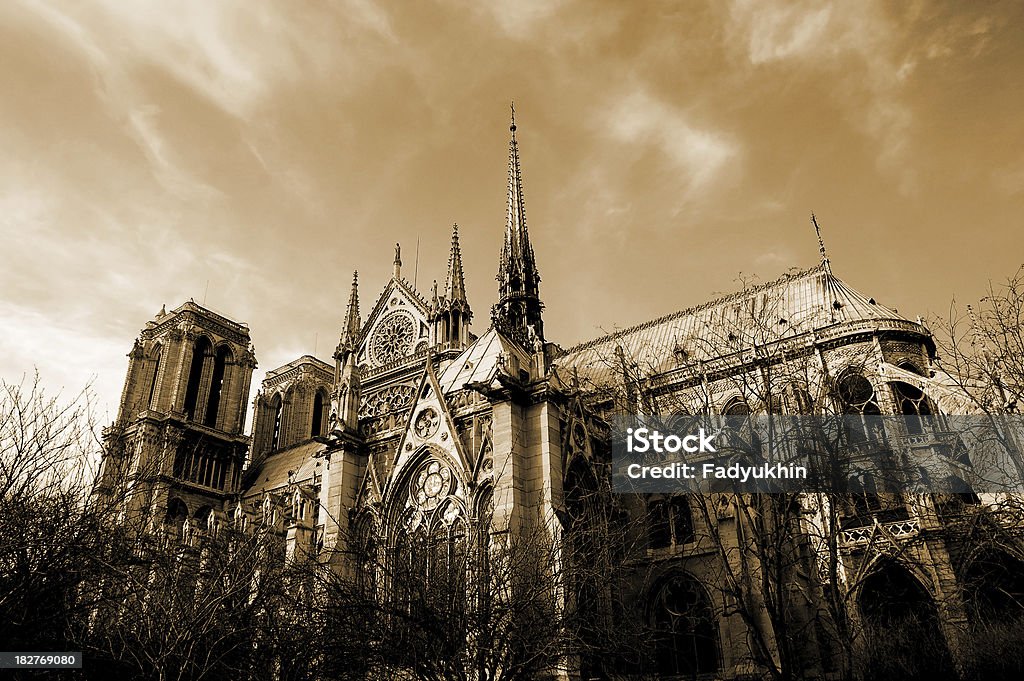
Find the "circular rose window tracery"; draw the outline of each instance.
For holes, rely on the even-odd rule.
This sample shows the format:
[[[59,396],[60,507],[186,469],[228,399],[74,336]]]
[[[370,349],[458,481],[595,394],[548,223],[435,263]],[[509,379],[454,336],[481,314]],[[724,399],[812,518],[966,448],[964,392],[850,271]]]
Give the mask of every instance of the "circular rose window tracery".
[[[416,506],[425,511],[435,509],[450,492],[452,484],[452,475],[450,469],[437,460],[431,460],[424,464],[415,475],[411,491],[412,499]]]
[[[379,322],[373,333],[370,344],[370,352],[374,360],[379,364],[384,364],[408,355],[415,339],[416,324],[410,315],[401,311],[391,313]]]
[[[439,429],[440,417],[435,409],[428,407],[422,410],[417,416],[414,423],[414,428],[416,435],[422,439],[430,437]]]

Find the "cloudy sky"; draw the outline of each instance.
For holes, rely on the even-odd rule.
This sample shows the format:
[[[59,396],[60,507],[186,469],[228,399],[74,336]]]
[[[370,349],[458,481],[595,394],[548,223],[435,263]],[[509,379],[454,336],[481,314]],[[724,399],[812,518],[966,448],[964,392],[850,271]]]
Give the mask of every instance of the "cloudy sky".
[[[418,288],[443,277],[452,222],[460,223],[471,303],[482,331],[495,298],[494,276],[504,220],[509,100],[515,98],[529,223],[542,276],[548,336],[563,346],[734,290],[738,273],[770,279],[819,257],[808,213],[817,212],[837,275],[909,317],[944,313],[952,296],[967,302],[1024,262],[1024,2],[588,2],[568,0],[337,2],[102,0],[58,3],[15,0],[0,4],[0,379],[12,381],[37,367],[50,390],[75,391],[92,378],[103,410],[115,410],[132,340],[148,318],[191,297],[250,325],[262,373],[308,351],[328,358],[337,338],[353,268],[360,271],[364,312],[390,274],[394,241],[401,241],[410,278],[419,239]]]

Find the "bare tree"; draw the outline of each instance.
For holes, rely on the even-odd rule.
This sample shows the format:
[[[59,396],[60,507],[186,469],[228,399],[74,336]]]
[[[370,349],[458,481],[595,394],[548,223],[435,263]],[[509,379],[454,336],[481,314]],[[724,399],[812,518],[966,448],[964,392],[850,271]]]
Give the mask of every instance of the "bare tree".
[[[170,680],[231,678],[252,679],[297,678],[280,672],[294,659],[299,644],[291,638],[296,595],[288,589],[283,541],[264,526],[247,529],[211,522],[206,527],[193,527],[187,518],[183,524],[159,527],[144,533],[125,532],[116,551],[132,558],[109,565],[102,604],[94,610],[90,622],[91,668],[101,674],[116,671],[142,679]]]
[[[606,654],[612,630],[603,627],[604,638],[593,636],[604,624],[594,603],[579,596],[594,593],[594,585],[612,578],[590,546],[565,540],[562,522],[553,516],[496,530],[489,513],[482,515],[451,534],[440,536],[423,533],[402,534],[379,544],[367,535],[353,536],[347,561],[356,568],[340,571],[309,564],[307,578],[317,594],[313,618],[322,634],[322,668],[325,678],[411,678],[435,681],[512,681],[551,678],[578,672],[581,666],[595,667],[596,653]]]
[[[100,455],[87,390],[66,401],[45,394],[37,374],[17,384],[0,383],[0,638],[9,650],[68,650],[81,634],[82,624],[96,594],[90,589],[102,572],[103,564],[97,558],[106,542],[109,507],[91,496],[92,473]]]

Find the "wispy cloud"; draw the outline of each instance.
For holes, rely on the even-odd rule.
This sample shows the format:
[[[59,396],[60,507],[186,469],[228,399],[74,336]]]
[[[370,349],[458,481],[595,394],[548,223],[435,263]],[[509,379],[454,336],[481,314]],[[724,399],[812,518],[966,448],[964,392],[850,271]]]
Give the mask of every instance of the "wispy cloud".
[[[906,252],[944,273],[942,285],[975,276],[958,264],[977,242],[962,225],[984,221],[992,276],[1020,249],[1021,160],[1010,140],[1019,137],[1020,90],[1008,86],[1021,70],[1020,4],[742,1],[685,4],[563,0],[283,3],[278,0],[95,0],[89,3],[19,0],[0,4],[0,84],[5,94],[0,112],[0,314],[15,330],[0,340],[0,376],[18,376],[36,362],[47,376],[64,384],[101,372],[115,405],[132,336],[163,302],[171,308],[209,288],[208,304],[250,324],[263,370],[313,349],[331,347],[344,311],[351,269],[359,268],[368,306],[389,276],[393,242],[420,243],[419,282],[444,276],[451,220],[462,225],[471,301],[481,317],[495,297],[493,278],[503,214],[507,100],[516,98],[532,231],[543,274],[548,327],[554,340],[583,340],[597,326],[609,327],[699,302],[711,291],[731,288],[728,272],[757,270],[767,278],[816,254],[806,215],[811,208],[829,216],[829,247],[872,278],[906,270]],[[942,307],[941,294],[907,287],[900,308]],[[85,364],[75,380],[68,374],[79,336]]]
[[[731,4],[729,32],[743,48],[751,64],[756,67],[789,62],[806,69],[826,71],[838,80],[833,95],[842,98],[841,104],[851,120],[876,141],[878,162],[881,167],[901,175],[905,188],[909,191],[915,183],[913,170],[901,164],[913,121],[912,111],[903,98],[902,86],[913,70],[913,64],[905,61],[898,43],[898,33],[892,20],[878,3],[872,1],[856,3],[833,3],[822,0],[804,0],[799,2],[736,0]]]
[[[740,151],[738,144],[722,132],[700,127],[689,121],[684,112],[640,89],[636,89],[619,98],[602,111],[600,124],[609,132],[611,139],[626,147],[637,146],[653,149],[663,156],[679,175],[687,197],[704,188],[722,173],[726,165],[736,159]]]

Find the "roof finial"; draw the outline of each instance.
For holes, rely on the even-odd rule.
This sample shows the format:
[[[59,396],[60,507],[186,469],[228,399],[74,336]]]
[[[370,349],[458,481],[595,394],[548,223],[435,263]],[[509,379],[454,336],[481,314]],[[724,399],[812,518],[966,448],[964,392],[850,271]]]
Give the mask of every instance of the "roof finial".
[[[816,220],[816,217],[812,211],[811,218],[816,234],[819,246],[819,250],[821,257],[822,264],[827,269],[829,269],[830,262],[827,256],[826,250],[821,233],[820,228]]]
[[[401,278],[401,267],[402,263],[400,250],[401,251],[400,243],[396,243],[395,248],[395,252],[394,267],[393,276],[396,280]]]
[[[510,100],[511,118],[510,131],[514,133],[516,130],[515,117],[514,100]]]

